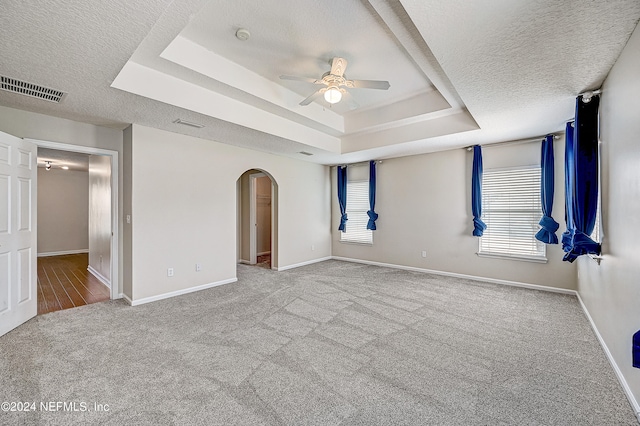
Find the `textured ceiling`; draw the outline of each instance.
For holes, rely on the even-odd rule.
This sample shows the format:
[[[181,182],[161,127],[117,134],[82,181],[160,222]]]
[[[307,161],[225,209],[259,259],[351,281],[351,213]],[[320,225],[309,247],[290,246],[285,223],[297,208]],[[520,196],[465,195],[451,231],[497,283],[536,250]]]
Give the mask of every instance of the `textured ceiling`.
[[[566,121],[573,118],[576,94],[600,87],[636,25],[640,16],[640,0],[587,1],[579,0],[563,1],[531,0],[524,1],[498,0],[474,2],[463,0],[400,0],[412,18],[474,118],[490,137],[503,140],[512,137],[527,137],[562,130]]]
[[[562,130],[564,121],[572,117],[575,95],[600,86],[640,18],[640,1],[618,0],[603,2],[536,0],[497,0],[473,2],[458,0],[373,0],[320,2],[283,0],[220,2],[204,0],[154,0],[89,2],[64,0],[41,2],[4,0],[0,23],[0,74],[68,92],[62,103],[57,104],[0,91],[0,105],[116,128],[135,123],[262,151],[328,164],[415,154],[484,143],[533,137]],[[315,86],[277,79],[281,73],[317,77],[329,68],[327,61],[335,55],[348,59],[348,78],[390,80],[390,91],[358,90],[352,93],[361,108],[348,112],[341,103],[331,109],[321,101],[302,108],[297,105]],[[247,27],[253,36],[244,43],[233,37],[238,28]],[[202,123],[207,127],[196,129],[172,123],[177,118]],[[300,156],[299,151],[313,152],[312,157]]]

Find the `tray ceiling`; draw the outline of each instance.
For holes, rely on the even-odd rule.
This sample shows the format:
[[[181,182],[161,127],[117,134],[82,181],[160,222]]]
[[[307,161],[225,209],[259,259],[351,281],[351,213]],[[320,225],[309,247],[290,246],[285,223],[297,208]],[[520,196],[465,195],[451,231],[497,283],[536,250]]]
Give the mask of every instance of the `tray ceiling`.
[[[600,86],[640,18],[640,3],[634,0],[599,2],[535,0],[482,2],[419,0],[304,1],[280,0],[220,2],[203,0],[146,0],[135,2],[116,0],[97,4],[52,0],[34,7],[19,1],[9,1],[0,19],[1,55],[0,74],[60,90],[68,94],[57,106],[0,90],[0,105],[119,128],[135,123],[319,163],[328,164],[416,154],[482,143],[528,138],[562,130],[563,122],[572,117],[575,95]],[[344,102],[331,106],[321,99],[303,108],[298,103],[319,88],[313,84],[278,79],[283,74],[317,78],[330,69],[329,61],[336,56],[347,58],[347,78],[390,81],[390,90],[349,89],[359,107],[351,111]],[[252,36],[244,42],[234,36],[239,27],[249,30]],[[198,129],[173,123],[179,118],[206,126]]]

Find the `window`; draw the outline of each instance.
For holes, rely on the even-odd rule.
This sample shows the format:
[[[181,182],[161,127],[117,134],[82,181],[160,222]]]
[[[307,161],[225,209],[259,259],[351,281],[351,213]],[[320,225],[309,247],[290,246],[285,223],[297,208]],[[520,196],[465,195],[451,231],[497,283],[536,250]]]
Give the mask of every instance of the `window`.
[[[479,255],[515,258],[538,261],[546,261],[546,245],[534,238],[540,227],[538,223],[542,215],[540,189],[541,167],[527,167],[529,168],[485,170],[483,174],[482,189],[482,219],[488,226],[480,240]]]
[[[369,181],[347,181],[347,200],[346,211],[348,219],[346,225],[346,232],[340,232],[340,241],[344,242],[372,244],[373,236],[373,232],[366,229],[368,221],[367,211],[369,210]]]

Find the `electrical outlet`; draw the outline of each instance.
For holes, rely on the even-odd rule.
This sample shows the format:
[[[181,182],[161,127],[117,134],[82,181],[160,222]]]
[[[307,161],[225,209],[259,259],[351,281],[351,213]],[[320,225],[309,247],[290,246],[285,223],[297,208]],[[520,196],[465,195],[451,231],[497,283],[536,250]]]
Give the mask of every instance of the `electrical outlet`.
[[[427,253],[426,251],[422,251],[421,254],[422,257],[425,258],[427,257]]]
[[[172,268],[168,268],[167,271],[167,276],[169,277],[173,277],[174,275],[174,269]]]
[[[200,263],[196,263],[195,268],[196,272],[200,272],[202,268]]]

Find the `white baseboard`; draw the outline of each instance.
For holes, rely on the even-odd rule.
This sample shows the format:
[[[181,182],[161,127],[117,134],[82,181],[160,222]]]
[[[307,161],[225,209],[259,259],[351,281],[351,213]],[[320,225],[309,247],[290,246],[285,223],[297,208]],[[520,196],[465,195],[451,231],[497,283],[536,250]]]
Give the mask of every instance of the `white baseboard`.
[[[132,306],[136,306],[156,301],[178,296],[214,287],[235,282],[237,281],[237,277],[229,279],[220,281],[180,290],[175,291],[158,295],[135,300],[132,300],[126,296],[123,295],[123,298]]]
[[[131,306],[133,305],[133,301],[126,295],[122,293],[120,295],[119,293],[119,298],[121,298],[125,300],[125,302]]]
[[[299,263],[285,266],[283,266],[276,268],[271,268],[277,271],[283,271],[300,267],[312,264],[321,262],[332,259],[332,257],[330,256],[312,260]]]
[[[270,256],[271,252],[272,251],[267,251],[263,252],[257,253],[257,256],[265,255],[269,254]]]
[[[350,262],[384,267],[438,275],[447,276],[483,282],[487,282],[531,289],[565,294],[576,295],[576,291],[574,290],[545,286],[534,284],[513,281],[476,276],[428,269],[392,264],[356,259],[332,256],[331,259]]]
[[[577,297],[584,312],[589,321],[594,332],[620,383],[626,396],[628,399],[634,411],[638,421],[640,424],[640,405],[634,396],[625,378],[613,357],[590,314],[586,306],[583,302],[578,292],[576,292]]]
[[[38,252],[37,257],[47,257],[56,256],[67,255],[78,254],[89,253],[89,249],[81,249],[79,250],[73,250],[63,251],[49,252],[39,253]]]
[[[93,275],[96,278],[104,285],[110,289],[111,285],[110,280],[105,277],[101,274],[94,268],[90,265],[87,267],[87,271]]]

